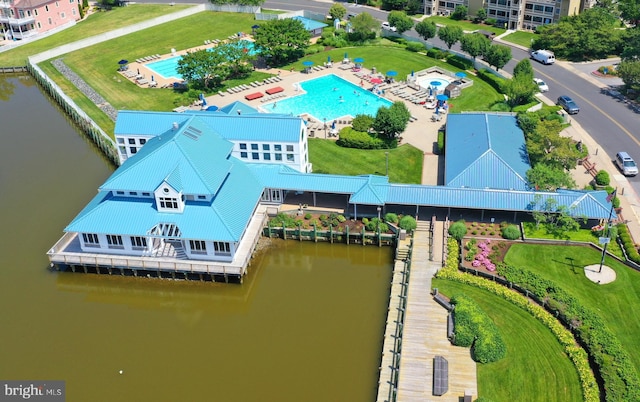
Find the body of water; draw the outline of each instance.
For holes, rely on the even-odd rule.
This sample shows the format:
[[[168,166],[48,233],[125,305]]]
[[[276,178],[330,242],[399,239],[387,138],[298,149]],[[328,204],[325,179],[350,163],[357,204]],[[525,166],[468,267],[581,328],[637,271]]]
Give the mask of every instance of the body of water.
[[[0,380],[66,380],[67,401],[111,401],[371,401],[376,397],[379,364],[391,275],[392,249],[291,241],[275,241],[272,246],[256,255],[243,285],[235,285],[79,274],[49,271],[46,251],[60,238],[62,230],[92,197],[113,168],[28,76],[0,75],[0,137],[4,145],[0,149],[0,220],[5,226],[0,243],[3,258],[0,271],[0,315],[2,319]]]
[[[381,106],[390,107],[392,102],[363,88],[333,74],[303,82],[299,84],[306,93],[293,97],[265,104],[264,109],[268,112],[298,115],[308,114],[314,117],[319,121],[331,122],[339,117],[348,116],[354,117],[360,114],[365,114],[374,117]]]

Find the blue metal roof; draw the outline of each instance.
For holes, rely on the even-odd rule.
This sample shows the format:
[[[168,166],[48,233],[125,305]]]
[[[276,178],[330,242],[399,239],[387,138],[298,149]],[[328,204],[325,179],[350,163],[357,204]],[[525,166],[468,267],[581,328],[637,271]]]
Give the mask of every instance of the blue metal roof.
[[[217,113],[225,113],[229,115],[245,114],[252,114],[259,113],[259,111],[251,106],[248,105],[240,101],[236,101],[218,109]]]
[[[200,112],[196,111],[180,113],[168,112],[133,111],[121,110],[118,114],[114,131],[115,135],[129,135],[156,136],[171,131],[173,123],[181,124],[196,115],[206,124],[224,138],[233,141],[243,140],[247,141],[286,142],[299,142],[301,133],[302,123],[301,118],[288,115],[260,113],[252,113],[239,115],[214,112]]]
[[[292,19],[300,21],[304,26],[304,28],[308,31],[312,31],[321,28],[327,27],[328,25],[324,23],[303,17],[299,16],[294,16],[296,17],[292,17]]]
[[[515,116],[503,114],[471,113],[449,115],[447,119],[445,162],[445,182],[447,186],[456,187],[488,188],[526,190],[528,186],[526,179],[526,173],[530,166],[523,133],[518,126]]]

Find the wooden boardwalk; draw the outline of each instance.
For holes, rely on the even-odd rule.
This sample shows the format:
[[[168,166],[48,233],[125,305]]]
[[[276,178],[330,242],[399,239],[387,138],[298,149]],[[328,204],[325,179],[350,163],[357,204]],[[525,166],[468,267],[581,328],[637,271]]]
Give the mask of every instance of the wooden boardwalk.
[[[441,265],[442,257],[442,244],[443,222],[435,222],[434,261],[429,261],[429,231],[417,230],[414,237],[406,313],[403,335],[397,395],[397,401],[404,402],[446,401],[457,402],[468,390],[474,399],[478,397],[477,388],[476,364],[471,358],[469,348],[454,347],[446,337],[447,311],[433,300],[431,293],[431,279]],[[448,360],[449,373],[448,377],[449,391],[441,396],[432,395],[433,373],[433,359],[437,354]]]

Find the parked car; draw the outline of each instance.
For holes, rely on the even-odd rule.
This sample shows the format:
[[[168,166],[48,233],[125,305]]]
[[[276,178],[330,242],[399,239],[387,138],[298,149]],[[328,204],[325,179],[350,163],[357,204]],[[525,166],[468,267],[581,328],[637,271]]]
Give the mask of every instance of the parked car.
[[[578,105],[568,96],[560,96],[557,100],[556,104],[561,106],[568,114],[575,114],[579,113],[580,109]]]
[[[621,171],[625,176],[634,176],[638,174],[638,166],[630,155],[626,152],[618,152],[616,155],[615,162]]]
[[[531,58],[546,65],[553,64],[555,61],[555,56],[551,51],[543,50],[537,50],[532,52],[531,53]]]
[[[549,87],[547,85],[543,80],[538,78],[534,78],[534,82],[536,83],[538,87],[540,92],[547,92],[549,91]]]
[[[389,31],[396,32],[397,30],[397,28],[393,26],[390,25],[389,22],[384,22],[381,24],[381,28],[387,30],[391,30]]]

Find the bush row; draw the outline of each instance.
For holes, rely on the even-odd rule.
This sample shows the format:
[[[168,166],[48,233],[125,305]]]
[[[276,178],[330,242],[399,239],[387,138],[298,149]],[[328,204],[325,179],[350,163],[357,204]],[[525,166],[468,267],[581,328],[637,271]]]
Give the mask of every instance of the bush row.
[[[579,376],[583,393],[583,397],[586,402],[600,402],[599,392],[595,378],[590,368],[587,353],[577,345],[573,335],[556,319],[542,307],[534,303],[530,303],[527,298],[495,282],[490,281],[477,276],[462,273],[458,271],[460,247],[459,243],[451,237],[447,242],[448,252],[445,267],[436,273],[438,278],[450,280],[477,287],[488,291],[521,308],[531,314],[543,324],[551,330],[576,368]]]
[[[619,238],[622,243],[622,246],[625,252],[628,259],[636,263],[640,264],[640,255],[632,239],[626,224],[617,224]]]
[[[506,354],[506,346],[498,328],[488,315],[471,299],[463,295],[456,295],[451,298],[451,303],[455,305],[454,315],[455,325],[455,331],[454,344],[459,346],[468,347],[472,347],[472,356],[475,361],[481,363],[488,363],[497,361],[503,358]]]
[[[340,138],[336,141],[337,145],[347,148],[368,149],[384,149],[388,147],[383,140],[374,137],[367,133],[353,130],[351,127],[345,127],[340,132]]]
[[[504,94],[503,85],[505,80],[489,72],[485,69],[477,71],[477,77],[488,83],[491,86],[499,93]]]
[[[606,401],[640,401],[640,380],[629,355],[617,338],[607,327],[599,315],[583,306],[580,302],[552,281],[539,277],[536,273],[504,264],[498,264],[498,273],[510,282],[515,283],[534,294],[538,300],[548,304],[549,308],[558,312],[560,318],[565,324],[574,326],[576,335],[587,348],[593,360],[597,365],[606,390]]]
[[[453,55],[447,58],[447,63],[453,66],[463,70],[469,70],[473,68],[473,61],[458,55]]]

